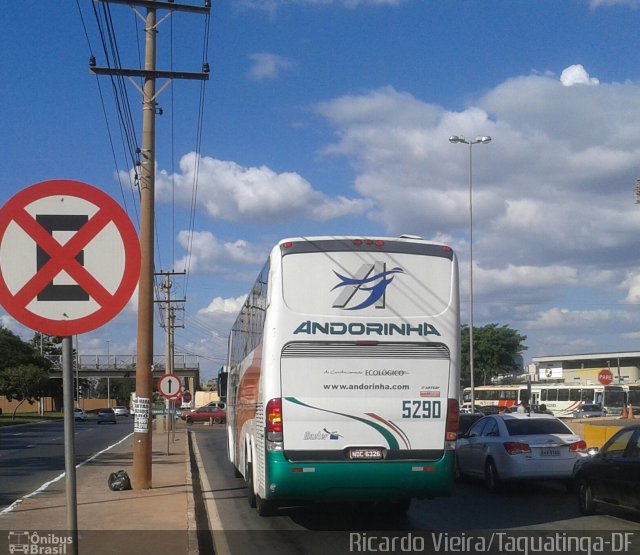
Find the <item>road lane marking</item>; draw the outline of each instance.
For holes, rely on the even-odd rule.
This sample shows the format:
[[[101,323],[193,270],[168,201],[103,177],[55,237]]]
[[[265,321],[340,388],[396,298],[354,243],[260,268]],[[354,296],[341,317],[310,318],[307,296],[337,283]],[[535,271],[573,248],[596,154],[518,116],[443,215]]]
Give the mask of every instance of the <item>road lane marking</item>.
[[[43,484],[38,488],[32,492],[14,501],[11,505],[0,511],[0,517],[13,511],[24,501],[28,499],[36,496],[46,490],[51,485],[64,478],[66,472],[64,472],[51,480]],[[77,469],[92,461],[100,455],[122,443],[131,437],[134,433],[132,432],[117,442],[109,446],[76,465],[76,469]]]

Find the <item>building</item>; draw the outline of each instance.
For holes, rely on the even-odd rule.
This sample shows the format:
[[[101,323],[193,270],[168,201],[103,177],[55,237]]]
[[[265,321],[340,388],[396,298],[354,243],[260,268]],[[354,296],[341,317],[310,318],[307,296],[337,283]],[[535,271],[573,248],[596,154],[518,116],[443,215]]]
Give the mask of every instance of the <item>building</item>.
[[[537,382],[563,383],[567,385],[600,385],[640,383],[640,351],[633,351],[629,352],[617,352],[533,357],[529,372],[532,381]]]

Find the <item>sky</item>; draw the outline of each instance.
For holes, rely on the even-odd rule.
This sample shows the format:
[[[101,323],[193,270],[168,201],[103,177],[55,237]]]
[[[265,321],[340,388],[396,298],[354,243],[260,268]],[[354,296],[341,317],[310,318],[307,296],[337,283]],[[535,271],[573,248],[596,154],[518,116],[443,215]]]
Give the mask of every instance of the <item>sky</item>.
[[[174,297],[187,299],[178,315],[175,341],[177,354],[199,355],[204,378],[211,377],[225,361],[227,332],[272,246],[283,237],[318,235],[396,236],[406,233],[450,244],[459,256],[462,322],[469,320],[469,146],[449,143],[449,136],[492,137],[491,143],[472,146],[474,325],[505,324],[526,337],[524,363],[536,356],[640,350],[640,206],[634,203],[634,183],[640,175],[640,57],[637,50],[640,0],[447,1],[423,0],[213,0],[207,36],[204,16],[182,13],[162,22],[158,30],[158,69],[200,73],[203,57],[210,66],[209,82],[177,80],[158,96],[156,159],[156,271],[189,273],[172,277]],[[96,13],[104,15],[102,2],[66,0],[54,4],[25,0],[4,5],[0,94],[0,167],[3,173],[0,206],[28,186],[52,179],[71,179],[93,185],[119,201],[137,227],[139,215],[131,182],[132,163],[124,151],[110,80],[90,74],[89,57],[94,54],[98,68],[106,65]],[[80,354],[132,355],[136,350],[136,296],[112,322],[77,338]],[[143,24],[129,6],[110,5],[122,67],[139,67],[144,55]],[[142,115],[140,94],[130,82],[125,86],[135,134],[141,142]],[[28,340],[34,334],[0,309],[0,324]],[[157,310],[154,353],[164,353],[164,335]]]

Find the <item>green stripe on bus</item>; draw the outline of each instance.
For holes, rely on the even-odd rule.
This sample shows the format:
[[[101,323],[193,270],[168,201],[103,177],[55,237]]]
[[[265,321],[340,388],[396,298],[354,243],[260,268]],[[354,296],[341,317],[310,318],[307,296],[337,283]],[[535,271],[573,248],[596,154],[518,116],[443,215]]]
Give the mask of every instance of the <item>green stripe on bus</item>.
[[[376,423],[363,418],[339,412],[327,410],[307,404],[293,397],[286,397],[285,399],[295,404],[323,412],[335,414],[359,421],[373,428],[383,436],[387,442],[390,449],[399,449],[399,444],[397,440],[391,432],[382,426]]]

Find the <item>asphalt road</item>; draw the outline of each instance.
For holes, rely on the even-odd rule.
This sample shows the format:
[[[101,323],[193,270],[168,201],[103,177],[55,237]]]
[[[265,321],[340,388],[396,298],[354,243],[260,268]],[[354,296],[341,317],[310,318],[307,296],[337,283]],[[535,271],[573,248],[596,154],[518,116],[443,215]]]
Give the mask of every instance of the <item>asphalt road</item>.
[[[32,492],[64,472],[65,467],[64,440],[64,422],[60,420],[31,424],[0,427],[0,503],[0,511],[12,504],[16,500]],[[75,444],[76,464],[80,464],[105,448],[116,443],[133,431],[133,418],[118,418],[118,424],[97,424],[95,415],[89,415],[87,422],[75,422]]]
[[[205,474],[209,489],[204,495],[214,499],[209,504],[209,512],[214,511],[212,529],[223,528],[225,533],[217,532],[217,555],[225,555],[225,545],[229,553],[253,552],[268,553],[338,553],[353,551],[352,547],[345,550],[345,542],[356,533],[367,540],[381,533],[403,535],[416,533],[425,536],[449,534],[456,538],[474,531],[524,530],[572,533],[633,531],[640,553],[640,520],[625,514],[582,517],[579,512],[575,493],[569,493],[563,485],[550,482],[538,482],[514,486],[494,494],[487,492],[481,483],[469,482],[457,484],[454,495],[448,498],[414,501],[406,516],[393,518],[358,506],[340,505],[322,505],[281,509],[277,516],[260,518],[247,502],[244,481],[235,477],[227,458],[224,425],[214,426],[193,426],[194,438],[202,463],[201,474]]]

